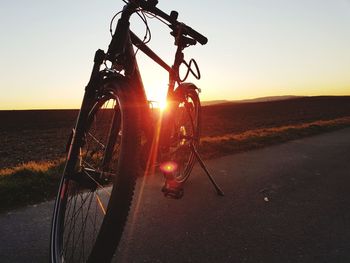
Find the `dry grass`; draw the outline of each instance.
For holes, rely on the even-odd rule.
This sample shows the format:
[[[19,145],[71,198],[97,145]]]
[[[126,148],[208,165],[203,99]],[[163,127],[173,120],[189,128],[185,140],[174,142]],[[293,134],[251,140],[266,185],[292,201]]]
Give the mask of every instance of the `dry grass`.
[[[0,212],[2,212],[29,204],[33,204],[51,199],[56,195],[57,187],[63,170],[64,160],[55,160],[57,161],[37,162],[33,161],[16,166],[17,167],[2,169],[0,171],[0,191],[1,201]]]
[[[41,162],[31,161],[26,163],[20,164],[14,167],[8,168],[0,169],[0,177],[9,176],[13,176],[18,174],[22,174],[28,171],[30,171],[30,173],[45,173],[49,171],[51,169],[60,165],[63,161],[63,159],[59,159],[61,160],[49,161],[39,161]]]
[[[248,140],[252,138],[263,137],[280,134],[287,132],[293,131],[304,130],[309,129],[315,127],[336,127],[346,125],[350,125],[350,117],[345,117],[332,120],[322,120],[306,123],[294,125],[288,125],[279,127],[267,128],[251,130],[237,134],[233,133],[223,135],[219,136],[208,136],[201,139],[201,142],[206,143],[224,141],[232,141],[230,140],[244,141]]]
[[[201,152],[205,158],[211,158],[239,152],[241,151],[254,149],[303,137],[314,135],[350,126],[350,117],[343,117],[332,120],[320,120],[301,124],[280,126],[279,127],[256,129],[238,133],[233,133],[217,136],[209,136],[201,138]]]

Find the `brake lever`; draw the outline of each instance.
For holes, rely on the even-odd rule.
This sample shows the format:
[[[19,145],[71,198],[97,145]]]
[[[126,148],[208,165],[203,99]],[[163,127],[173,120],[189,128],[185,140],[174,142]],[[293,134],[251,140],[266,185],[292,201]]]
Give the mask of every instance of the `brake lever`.
[[[178,12],[173,10],[172,12],[171,10],[170,17],[172,21],[171,22],[173,23],[177,21],[178,16]]]
[[[158,0],[147,0],[147,4],[148,3],[153,7],[154,7],[158,4]]]
[[[152,8],[156,7],[157,3],[158,5],[158,0],[129,0],[129,1],[138,3],[138,5],[145,6],[149,7],[147,8]]]

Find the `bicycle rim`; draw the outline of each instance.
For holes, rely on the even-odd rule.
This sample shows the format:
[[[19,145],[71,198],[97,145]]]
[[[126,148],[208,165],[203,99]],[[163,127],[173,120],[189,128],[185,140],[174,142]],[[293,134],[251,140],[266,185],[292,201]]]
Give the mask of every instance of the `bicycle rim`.
[[[127,133],[128,124],[124,121],[132,116],[126,115],[125,105],[121,105],[120,97],[110,96],[105,96],[95,104],[88,117],[86,130],[84,134],[75,166],[71,171],[65,171],[60,187],[56,203],[54,215],[51,246],[52,252],[52,261],[57,262],[79,262],[94,261],[98,258],[102,261],[109,261],[120,239],[132,198],[135,181],[134,170],[126,170],[125,155],[135,154],[135,146],[122,147],[126,140],[131,140],[134,133]],[[112,233],[106,235],[108,231]],[[115,188],[124,188],[118,190]]]

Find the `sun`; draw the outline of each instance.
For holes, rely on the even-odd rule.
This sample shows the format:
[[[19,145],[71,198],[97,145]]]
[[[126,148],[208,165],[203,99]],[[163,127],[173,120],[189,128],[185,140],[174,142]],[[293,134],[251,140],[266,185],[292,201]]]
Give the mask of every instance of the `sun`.
[[[147,98],[151,103],[152,101],[152,106],[156,108],[159,108],[159,110],[164,111],[167,107],[167,84],[161,81],[160,82],[154,81],[153,80],[151,84],[146,83],[145,88]]]
[[[167,102],[166,98],[159,101],[159,109],[162,111],[166,110],[167,106]]]

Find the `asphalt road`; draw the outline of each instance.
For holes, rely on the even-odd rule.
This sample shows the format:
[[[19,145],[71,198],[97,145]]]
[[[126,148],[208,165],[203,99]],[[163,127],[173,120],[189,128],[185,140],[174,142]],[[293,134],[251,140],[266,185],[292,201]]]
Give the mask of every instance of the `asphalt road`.
[[[225,192],[225,198],[216,195],[204,173],[197,167],[185,188],[185,197],[181,200],[172,200],[162,197],[160,190],[162,183],[161,177],[148,177],[141,196],[139,190],[136,199],[140,200],[138,208],[135,201],[123,240],[116,255],[121,262],[286,262],[350,262],[350,128],[335,132],[290,142],[284,144],[207,161],[208,166]],[[53,202],[49,202],[0,215],[0,262],[48,262],[49,226]]]

